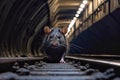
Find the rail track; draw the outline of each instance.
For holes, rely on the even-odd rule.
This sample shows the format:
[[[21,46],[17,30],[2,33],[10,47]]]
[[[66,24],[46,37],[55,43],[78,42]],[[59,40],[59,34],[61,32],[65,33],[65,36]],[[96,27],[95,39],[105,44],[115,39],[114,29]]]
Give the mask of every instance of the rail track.
[[[109,63],[106,61],[99,60],[87,58],[83,58],[70,56],[67,56],[66,59],[66,63],[49,63],[45,62],[42,58],[36,58],[22,59],[24,58],[18,59],[7,59],[1,62],[2,65],[0,65],[0,68],[2,68],[1,66],[5,66],[5,65],[5,63],[9,63],[10,64],[6,64],[7,65],[9,69],[4,70],[4,68],[2,71],[0,75],[0,80],[120,80],[120,67],[119,63],[114,62],[114,64],[110,63]]]

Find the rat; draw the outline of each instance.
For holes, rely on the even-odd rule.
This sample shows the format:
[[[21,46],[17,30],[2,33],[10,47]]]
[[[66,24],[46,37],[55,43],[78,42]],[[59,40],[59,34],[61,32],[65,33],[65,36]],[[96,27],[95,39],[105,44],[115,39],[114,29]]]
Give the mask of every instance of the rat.
[[[65,60],[64,60],[66,53],[67,55],[68,49],[68,42],[65,36],[65,35],[67,32],[67,27],[59,28],[50,28],[47,26],[44,27],[45,36],[43,40],[43,42],[42,46],[43,52],[47,57],[48,61],[52,62],[56,62],[65,63]]]

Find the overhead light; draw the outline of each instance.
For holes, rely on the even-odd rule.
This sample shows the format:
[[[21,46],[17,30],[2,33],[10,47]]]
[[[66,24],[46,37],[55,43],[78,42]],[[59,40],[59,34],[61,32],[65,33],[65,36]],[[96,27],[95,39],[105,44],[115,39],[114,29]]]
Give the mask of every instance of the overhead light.
[[[81,4],[80,7],[83,8],[85,7],[85,4]]]
[[[85,0],[83,2],[83,4],[87,4],[88,2],[89,1]]]
[[[83,8],[80,8],[77,10],[82,11],[83,11]]]
[[[68,32],[66,34],[67,36],[70,30],[74,25],[81,12],[82,12],[85,6],[88,2],[88,0],[83,0],[83,2],[80,6],[76,14],[75,13],[75,18],[74,16],[73,21],[72,19],[68,27]]]
[[[77,19],[78,18],[74,17],[73,20],[76,21]]]
[[[68,34],[70,30],[73,26],[75,22],[75,20],[71,20],[71,21],[68,27],[68,33],[67,31],[66,36]]]
[[[69,29],[74,25],[75,21],[76,20],[72,20],[69,25]]]
[[[75,17],[79,17],[79,14],[76,14]]]
[[[77,17],[74,17],[73,20],[72,19],[68,27],[68,33],[70,30],[73,26],[77,19]],[[66,33],[66,35],[67,35],[67,34]]]
[[[77,13],[78,14],[80,14],[82,12],[78,10]]]

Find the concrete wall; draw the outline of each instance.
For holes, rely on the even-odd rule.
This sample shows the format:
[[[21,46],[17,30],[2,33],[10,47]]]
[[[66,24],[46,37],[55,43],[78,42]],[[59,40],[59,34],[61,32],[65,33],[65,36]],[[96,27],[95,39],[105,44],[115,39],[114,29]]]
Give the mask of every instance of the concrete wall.
[[[71,47],[70,45],[70,53],[101,53],[116,54],[120,54],[120,18],[119,20],[120,16],[120,8],[118,8],[112,12],[108,15],[104,17],[100,20],[92,25],[84,31],[80,33],[79,34],[78,36],[73,39],[70,43]]]

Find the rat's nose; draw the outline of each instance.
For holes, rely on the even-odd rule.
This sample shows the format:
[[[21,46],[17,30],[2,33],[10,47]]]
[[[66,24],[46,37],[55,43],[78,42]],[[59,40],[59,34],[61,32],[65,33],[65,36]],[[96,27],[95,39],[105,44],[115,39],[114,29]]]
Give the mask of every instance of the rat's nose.
[[[54,42],[53,41],[52,46],[57,47],[58,45],[58,43],[57,42]]]

